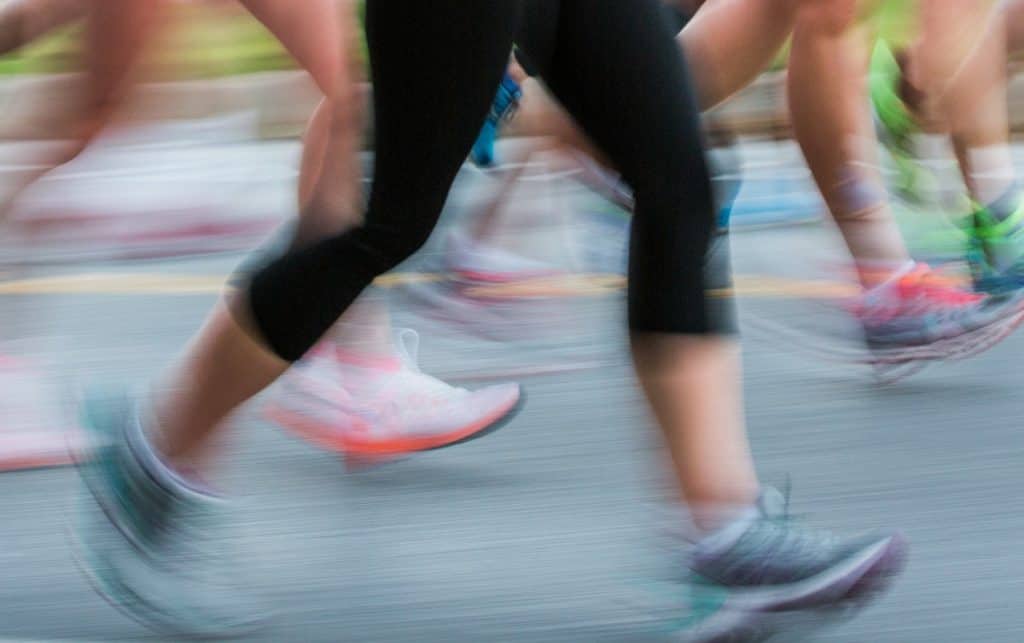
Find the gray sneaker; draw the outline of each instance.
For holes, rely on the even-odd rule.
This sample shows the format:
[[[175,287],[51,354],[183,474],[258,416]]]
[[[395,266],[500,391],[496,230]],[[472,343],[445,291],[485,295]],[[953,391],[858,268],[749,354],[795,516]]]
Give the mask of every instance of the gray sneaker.
[[[898,533],[883,533],[842,540],[828,532],[812,530],[796,524],[785,512],[779,491],[768,490],[759,502],[759,512],[739,535],[729,543],[699,543],[692,554],[691,569],[702,581],[732,590],[734,603],[753,609],[789,610],[828,607],[896,574],[901,569],[907,548],[904,538]]]
[[[682,631],[683,639],[691,643],[723,643],[763,641],[785,631],[787,639],[824,627],[837,618],[848,616],[886,589],[903,567],[907,548],[904,538],[897,533],[871,535],[850,539],[841,539],[827,532],[810,530],[794,523],[787,514],[781,494],[769,489],[760,500],[757,514],[739,528],[739,533],[727,538],[713,538],[697,544],[691,556],[690,568],[692,579],[689,601],[694,612],[703,612],[703,617],[689,620]]]
[[[162,484],[142,465],[138,452],[138,420],[134,405],[125,395],[115,399],[90,398],[83,407],[83,425],[89,436],[89,451],[78,458],[78,468],[86,486],[75,545],[78,561],[98,592],[110,603],[142,623],[167,635],[195,637],[237,636],[252,632],[262,621],[262,611],[236,581],[232,582],[233,572],[226,540],[216,536],[216,526],[226,510],[222,499],[187,487]]]

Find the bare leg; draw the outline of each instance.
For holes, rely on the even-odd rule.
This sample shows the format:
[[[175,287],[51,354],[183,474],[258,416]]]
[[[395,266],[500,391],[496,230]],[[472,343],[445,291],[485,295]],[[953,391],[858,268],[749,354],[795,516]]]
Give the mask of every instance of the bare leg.
[[[299,204],[303,214],[302,235],[305,239],[314,238],[358,222],[362,206],[359,185],[361,170],[357,153],[362,140],[366,99],[358,87],[360,75],[354,43],[358,42],[353,5],[350,0],[309,0],[299,12],[289,3],[278,0],[242,0],[243,4],[273,33],[311,75],[325,96],[311,119],[305,136],[299,188]]]
[[[660,426],[673,428],[666,431],[666,438],[684,498],[693,509],[699,527],[714,528],[724,516],[717,515],[720,509],[749,506],[757,497],[759,487],[746,434],[742,408],[740,350],[734,339],[659,335],[634,335],[632,345],[637,374]]]
[[[351,94],[330,99],[325,98],[318,106],[308,125],[304,140],[299,180],[298,201],[301,216],[300,241],[318,238],[361,222],[362,209],[361,170],[358,153],[362,139],[365,97],[355,87]]]
[[[730,511],[750,505],[758,495],[760,487],[749,446],[743,412],[741,360],[738,343],[731,337],[696,337],[638,334],[632,336],[633,359],[638,377],[661,427],[674,427],[665,434],[679,487],[698,528],[711,530],[730,519]],[[770,61],[792,29],[795,3],[747,2],[743,0],[714,0],[704,5],[677,38],[689,61],[701,108],[707,110],[750,82]]]
[[[290,365],[269,351],[251,328],[244,328],[229,310],[227,301],[218,305],[186,351],[182,360],[171,372],[155,401],[154,412],[156,426],[152,427],[152,437],[158,449],[173,462],[190,466],[202,461],[212,429],[222,423],[238,405],[239,401],[253,397],[280,377]],[[218,395],[209,395],[211,390],[216,390]]]
[[[817,184],[850,251],[861,269],[862,282],[869,287],[888,276],[888,269],[909,262],[909,255],[893,219],[883,181],[874,158],[874,133],[866,109],[865,82],[866,58],[865,35],[855,25],[859,6],[857,0],[828,1],[820,3],[807,3],[800,12],[794,34],[787,86],[794,130]]]
[[[87,145],[109,120],[122,103],[131,86],[131,77],[147,45],[160,23],[165,6],[162,0],[104,0],[95,4],[90,13],[88,36],[88,90],[85,114],[82,118],[82,146]]]
[[[923,34],[913,53],[913,81],[925,96],[929,96],[949,129],[966,183],[975,199],[987,205],[1011,188],[1015,177],[1009,154],[1009,120],[1007,100],[1007,26],[1005,13],[994,10],[994,2],[955,3],[948,0],[925,0],[922,6]],[[992,157],[999,167],[987,167],[988,157]]]
[[[84,17],[87,13],[89,6],[88,0],[14,0],[0,4],[0,55],[6,55],[21,48],[53,30],[67,25]]]
[[[709,0],[676,38],[685,52],[693,75],[701,109],[706,110],[722,102],[752,82],[772,61],[792,32],[797,10],[804,0]]]
[[[365,123],[365,98],[357,82],[361,77],[355,49],[350,45],[359,41],[351,0],[317,0],[305,3],[301,12],[281,0],[242,0],[243,4],[276,36],[310,74],[325,95],[310,120],[304,137],[298,189],[300,220],[298,244],[338,233],[362,222],[361,170],[358,154]],[[383,299],[363,296],[347,311],[331,334],[333,341],[348,348],[376,354],[389,354],[392,350],[390,314]]]
[[[1009,54],[1014,54],[1018,53],[1024,49],[1024,0],[1005,0],[1000,4],[1000,9],[1003,13],[1007,27],[1007,46]]]
[[[77,157],[109,123],[122,104],[132,85],[132,75],[145,48],[159,24],[165,0],[103,0],[91,4],[88,14],[87,45],[85,84],[82,94],[71,99],[78,104],[65,112],[74,120],[67,129],[73,132],[71,141],[39,161],[42,169],[25,177],[20,185],[16,187],[14,198],[26,187],[57,167]]]
[[[278,0],[243,0],[245,4],[286,46],[314,78],[326,95],[313,117],[306,134],[299,188],[301,244],[358,224],[361,216],[360,172],[357,153],[362,134],[363,98],[357,91],[353,65],[349,61],[350,49],[344,44],[353,42],[354,18],[347,2],[342,12],[332,0],[318,0],[306,13]],[[290,365],[268,351],[248,326],[240,305],[233,315],[226,302],[216,308],[184,356],[167,377],[167,393],[155,407],[157,442],[166,456],[179,462],[199,462],[209,433],[228,416],[239,400],[248,399],[280,377]],[[373,349],[390,350],[390,322],[385,307],[372,302],[353,306],[338,325],[336,334],[342,342],[366,344],[367,335],[359,328],[375,328],[370,344]],[[197,395],[196,383],[214,381],[238,370],[246,373],[214,396]]]

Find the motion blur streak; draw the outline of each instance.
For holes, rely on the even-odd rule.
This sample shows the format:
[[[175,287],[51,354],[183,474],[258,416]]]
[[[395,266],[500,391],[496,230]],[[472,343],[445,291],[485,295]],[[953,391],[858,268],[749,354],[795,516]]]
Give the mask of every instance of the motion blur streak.
[[[633,193],[535,78],[526,52],[513,59],[427,246],[372,286],[323,341],[237,414],[206,458],[171,460],[148,398],[222,296],[235,303],[253,267],[340,222],[297,218],[325,211],[355,226],[362,203],[338,168],[353,158],[368,191],[375,155],[362,25],[327,19],[353,15],[353,1],[171,0],[147,6],[88,0],[0,0],[0,542],[0,641],[122,641],[180,639],[185,631],[226,634],[239,611],[270,617],[238,637],[245,641],[530,642],[793,640],[802,632],[821,642],[1019,642],[1024,628],[1020,421],[1016,374],[1024,347],[1024,200],[1020,58],[1024,40],[1024,1],[713,0],[675,3],[674,32],[702,5],[680,37],[702,105],[720,224],[707,257],[708,310],[727,319],[736,303],[751,449],[762,488],[756,503],[679,502],[703,497],[699,470],[730,467],[738,451],[729,432],[669,437],[680,450],[718,449],[719,460],[672,465],[656,422],[727,426],[738,411],[720,389],[740,376],[702,351],[691,352],[708,367],[637,381],[625,319]],[[115,381],[144,401],[121,415],[82,399]],[[361,147],[309,161],[348,127],[365,132]],[[128,516],[101,537],[88,508]],[[839,546],[819,525],[843,534],[901,529]],[[179,503],[215,522],[179,520],[161,505]],[[659,385],[679,393],[652,415],[647,400]],[[226,380],[189,382],[199,391],[242,385]],[[721,405],[700,404],[703,395],[721,395]]]

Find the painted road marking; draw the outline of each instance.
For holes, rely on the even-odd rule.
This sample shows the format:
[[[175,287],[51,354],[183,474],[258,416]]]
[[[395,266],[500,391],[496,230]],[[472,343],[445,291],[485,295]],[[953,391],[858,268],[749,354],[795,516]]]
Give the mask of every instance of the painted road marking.
[[[187,274],[172,275],[153,273],[85,273],[80,274],[0,281],[0,295],[199,295],[218,294],[228,286],[229,275]],[[481,285],[468,288],[465,292],[473,297],[512,298],[538,296],[593,296],[622,290],[626,283],[625,277],[615,274],[578,274],[562,277],[527,280],[514,283]],[[746,297],[831,299],[856,295],[859,289],[853,284],[824,280],[812,280],[756,275],[738,275],[735,289],[712,291],[715,296],[726,297],[736,293]],[[375,285],[386,288],[417,283],[440,282],[446,275],[434,273],[394,273],[377,278]]]

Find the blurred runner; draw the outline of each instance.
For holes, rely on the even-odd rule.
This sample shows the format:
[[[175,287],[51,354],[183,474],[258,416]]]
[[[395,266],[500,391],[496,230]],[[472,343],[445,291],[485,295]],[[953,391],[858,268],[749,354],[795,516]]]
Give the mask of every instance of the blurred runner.
[[[1024,20],[1024,2],[992,2],[958,3],[947,0],[923,0],[920,4],[920,35],[909,43],[879,41],[872,57],[872,99],[887,148],[898,170],[897,189],[913,203],[934,203],[946,185],[928,170],[921,145],[930,138],[934,149],[937,140],[950,140],[968,193],[954,201],[958,227],[968,235],[967,257],[977,291],[992,293],[1011,293],[1024,287],[1024,187],[1013,165],[1010,143],[1007,87],[1008,55],[1024,46],[1020,33]]]
[[[886,18],[904,17],[915,8],[911,2],[873,2],[865,0],[834,0],[809,4],[798,16],[791,48],[787,85],[794,132],[821,192],[855,262],[856,271],[865,293],[853,310],[862,323],[869,345],[890,359],[900,359],[901,352],[908,356],[931,355],[931,347],[939,347],[935,357],[972,351],[970,343],[981,349],[1001,339],[1020,319],[1020,299],[974,294],[912,259],[894,219],[893,212],[878,165],[874,133],[870,117],[863,107],[867,101],[866,72],[876,11],[886,11]],[[978,12],[984,3],[946,3],[965,15]],[[961,59],[966,50],[948,50],[947,65]]]
[[[883,368],[975,354],[1003,339],[1021,319],[1023,301],[1018,297],[989,297],[971,292],[923,264],[912,260],[896,223],[869,143],[871,122],[864,115],[864,70],[856,68],[857,42],[863,38],[860,26],[876,7],[870,2],[844,0],[766,5],[756,0],[715,0],[703,6],[676,39],[689,56],[701,109],[713,107],[750,82],[769,62],[795,28],[788,81],[794,131],[821,192],[853,258],[863,295],[849,308],[859,320],[872,356],[867,360]],[[518,133],[554,138],[554,147],[580,151],[598,163],[584,163],[594,184],[628,209],[632,200],[604,159],[554,100],[514,62],[504,78],[472,156],[478,163],[494,161],[490,152],[497,128],[514,115]],[[480,237],[491,227],[478,222],[475,260],[485,264],[488,256],[501,258],[497,265],[516,265],[500,250],[491,249]],[[960,3],[960,10],[978,14],[978,5]],[[486,269],[474,266],[468,275],[486,273]],[[727,225],[728,208],[723,208],[722,227]]]
[[[274,419],[308,439],[354,454],[403,453],[408,445],[427,443],[439,447],[495,426],[518,410],[521,396],[518,385],[509,383],[493,385],[474,391],[452,386],[419,370],[417,362],[418,337],[411,329],[393,330],[386,304],[371,294],[354,304],[327,339],[311,353],[307,362],[288,379],[271,411]],[[298,192],[300,217],[297,225],[277,236],[300,246],[359,224],[363,207],[359,153],[364,129],[365,98],[360,85],[359,39],[352,0],[304,0],[299,9],[286,0],[241,0],[242,4],[273,33],[313,79],[325,96],[311,118],[304,142]],[[168,4],[162,0],[67,0],[56,4],[48,0],[22,0],[3,16],[13,25],[34,24],[33,29],[14,29],[23,35],[20,42],[87,14],[90,37],[87,92],[80,112],[71,112],[78,121],[72,129],[83,134],[52,162],[64,162],[78,155],[112,119],[133,83],[131,75],[147,43],[153,42]],[[0,30],[12,28],[0,22]]]
[[[449,236],[445,254],[448,269],[460,278],[470,281],[513,281],[559,274],[559,270],[552,265],[519,255],[504,246],[501,234],[503,203],[525,176],[547,164],[552,172],[573,171],[589,187],[625,210],[633,210],[632,197],[620,178],[607,167],[607,163],[565,112],[513,53],[509,65],[483,127],[472,149],[470,159],[480,168],[499,168],[495,145],[501,128],[509,123],[518,135],[534,137],[538,140],[512,163],[503,162],[500,169],[511,168],[500,175],[494,199],[474,214],[466,230],[455,230]],[[699,62],[690,62],[697,76],[700,96],[711,94],[713,99],[700,101],[703,110],[721,101],[745,81],[706,72],[722,62],[717,51],[707,51],[710,39],[701,40],[701,35],[722,30],[704,13],[702,21],[710,24],[689,32],[689,46],[680,41]],[[743,77],[761,72],[773,51],[781,48],[788,30],[770,30],[757,34],[748,59],[734,67]],[[681,31],[703,4],[704,0],[673,0],[666,3],[666,18],[676,31]],[[713,168],[727,172],[733,169],[732,138],[710,127],[710,117],[704,116],[714,145],[724,149],[714,156]],[[721,226],[725,227],[739,185],[734,176],[719,177],[716,171],[715,184],[718,188]],[[782,3],[778,12],[778,22],[786,25],[790,4]],[[764,10],[755,2],[741,9]],[[729,19],[735,19],[740,12],[727,10]],[[721,84],[721,89],[707,87],[712,83]]]
[[[698,633],[702,641],[759,630],[781,612],[824,615],[826,609],[853,603],[884,587],[898,570],[905,548],[901,535],[887,533],[846,540],[802,527],[757,480],[746,438],[740,396],[739,353],[724,321],[705,302],[705,255],[714,224],[714,200],[701,146],[698,116],[683,61],[654,0],[503,0],[411,2],[368,0],[367,16],[376,126],[375,173],[364,224],[354,229],[296,249],[255,273],[248,287],[219,304],[163,384],[148,394],[90,398],[83,411],[96,443],[91,459],[81,468],[92,501],[81,534],[84,560],[109,599],[142,620],[180,635],[216,635],[245,632],[262,614],[227,577],[209,572],[224,559],[200,551],[200,539],[223,513],[222,502],[208,492],[194,471],[209,455],[209,440],[234,410],[275,381],[314,346],[373,279],[415,253],[429,235],[477,133],[515,38],[550,87],[625,177],[635,196],[629,299],[630,336],[638,377],[666,438],[679,483],[680,500],[686,502],[700,531],[689,571],[729,596]],[[431,66],[415,64],[429,50]]]

